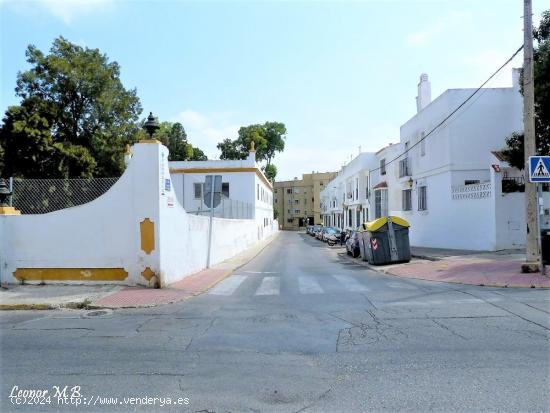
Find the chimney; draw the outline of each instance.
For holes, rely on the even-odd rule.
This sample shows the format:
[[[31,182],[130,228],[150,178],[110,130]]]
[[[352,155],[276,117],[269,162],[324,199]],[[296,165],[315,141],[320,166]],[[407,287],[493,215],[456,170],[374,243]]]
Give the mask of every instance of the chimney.
[[[428,75],[424,73],[420,77],[420,81],[418,85],[418,96],[416,97],[417,113],[419,112],[431,102],[431,84],[428,79]]]
[[[512,87],[518,91],[519,93],[520,88],[521,70],[523,69],[519,68],[512,68]]]

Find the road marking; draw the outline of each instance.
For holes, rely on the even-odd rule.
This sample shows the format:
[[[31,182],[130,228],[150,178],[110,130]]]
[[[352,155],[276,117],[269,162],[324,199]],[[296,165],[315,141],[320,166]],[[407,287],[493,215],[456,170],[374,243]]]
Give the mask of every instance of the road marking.
[[[347,275],[333,275],[333,277],[339,281],[348,291],[354,292],[358,291],[365,292],[370,291],[369,288],[364,285],[351,276]]]
[[[268,271],[243,271],[243,273],[256,274],[278,274],[278,272]]]
[[[246,280],[247,276],[241,275],[233,275],[215,286],[209,293],[215,295],[229,295],[233,294],[240,285]]]
[[[279,295],[280,289],[280,277],[264,277],[260,286],[254,295]]]
[[[305,294],[322,294],[324,291],[314,277],[310,276],[298,276],[299,287],[300,293]]]

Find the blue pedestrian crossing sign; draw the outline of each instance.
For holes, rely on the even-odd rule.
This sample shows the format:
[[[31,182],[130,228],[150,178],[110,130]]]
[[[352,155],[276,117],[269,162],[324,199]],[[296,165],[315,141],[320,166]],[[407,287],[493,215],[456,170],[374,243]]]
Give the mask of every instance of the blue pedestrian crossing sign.
[[[550,156],[529,156],[529,180],[534,183],[539,182],[550,182]]]

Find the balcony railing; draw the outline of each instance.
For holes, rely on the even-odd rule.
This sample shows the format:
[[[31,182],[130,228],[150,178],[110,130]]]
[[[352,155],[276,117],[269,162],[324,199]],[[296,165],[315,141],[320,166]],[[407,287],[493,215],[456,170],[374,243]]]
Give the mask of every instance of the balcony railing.
[[[523,175],[518,177],[506,177],[502,179],[502,193],[525,192],[525,181]]]
[[[400,178],[413,175],[412,174],[412,169],[410,163],[410,158],[406,158],[399,161],[399,176]]]

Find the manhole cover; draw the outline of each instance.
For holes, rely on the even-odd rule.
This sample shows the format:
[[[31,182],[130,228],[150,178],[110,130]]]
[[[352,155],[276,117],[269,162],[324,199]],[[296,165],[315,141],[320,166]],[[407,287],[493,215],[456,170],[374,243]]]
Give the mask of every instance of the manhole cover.
[[[93,310],[95,311],[91,311],[85,314],[84,317],[98,317],[107,315],[112,313],[112,311],[106,310]]]

